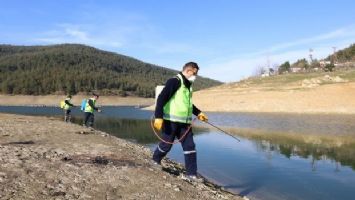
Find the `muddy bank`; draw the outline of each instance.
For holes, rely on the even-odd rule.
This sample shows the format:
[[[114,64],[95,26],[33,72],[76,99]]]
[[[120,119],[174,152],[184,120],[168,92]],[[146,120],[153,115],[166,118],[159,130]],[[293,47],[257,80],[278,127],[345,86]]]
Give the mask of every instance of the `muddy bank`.
[[[16,106],[31,105],[35,106],[37,105],[44,106],[42,105],[49,106],[59,106],[59,102],[65,99],[65,96],[61,95],[48,95],[42,96],[20,95],[0,95],[0,105]],[[148,106],[154,104],[154,99],[152,98],[128,97],[108,96],[100,96],[98,101],[98,105],[102,105],[107,106],[111,105],[114,106]],[[86,98],[90,98],[91,96],[75,95],[72,99],[72,103],[75,105],[80,106],[82,99]]]
[[[155,167],[150,162],[151,152],[147,148],[109,135],[99,131],[92,131],[74,124],[67,124],[54,118],[24,116],[5,114],[0,114],[0,199],[242,199],[206,181],[202,183],[190,183],[179,178],[179,174],[183,173],[182,166],[166,160],[163,163],[163,170]]]

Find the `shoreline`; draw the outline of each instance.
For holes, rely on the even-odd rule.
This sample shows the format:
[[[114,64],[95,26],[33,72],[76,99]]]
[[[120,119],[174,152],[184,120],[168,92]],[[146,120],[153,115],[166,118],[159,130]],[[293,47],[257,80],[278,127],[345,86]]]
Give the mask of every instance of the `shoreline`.
[[[353,111],[342,112],[340,111],[305,111],[301,112],[291,111],[283,111],[279,110],[269,111],[271,110],[266,111],[260,110],[261,111],[247,110],[227,110],[209,109],[205,109],[204,112],[225,113],[234,113],[255,114],[265,114],[276,115],[280,114],[289,115],[355,115],[355,110]],[[155,105],[146,105],[142,104],[140,105],[132,103],[128,104],[124,104],[120,103],[122,104],[108,104],[104,105],[100,104],[99,107],[106,106],[129,106],[133,107],[133,106],[140,109],[150,111],[154,111],[155,109]],[[59,107],[59,105],[47,104],[0,104],[0,106],[7,106],[12,107],[10,106],[38,107]]]
[[[239,85],[224,85],[195,92],[193,96],[193,102],[199,109],[205,112],[231,112],[254,113],[311,114],[329,115],[333,114],[346,115],[355,115],[355,82],[327,84],[311,88],[303,88],[297,84],[291,87],[290,85],[276,87],[271,90],[270,88],[262,85],[246,87],[242,87]],[[66,97],[63,95],[49,95],[41,96],[19,95],[0,95],[0,105],[5,106],[52,106],[59,107],[59,102]],[[100,96],[97,106],[133,106],[147,110],[155,110],[155,99],[151,98],[129,97],[107,96]],[[77,95],[72,97],[72,103],[77,106],[80,106],[81,100],[91,96]]]
[[[325,111],[327,110],[321,111],[301,111],[303,112],[297,111],[277,110],[254,110],[232,109],[234,110],[229,109],[223,110],[217,109],[213,109],[203,108],[205,109],[201,109],[205,112],[225,113],[238,113],[257,114],[273,114],[278,115],[276,114],[303,115],[355,115],[355,110],[353,111],[345,111],[347,112],[339,111]],[[151,105],[153,106],[142,107],[141,109],[145,110],[154,111],[155,109],[155,105]]]
[[[97,130],[92,131],[79,125],[63,122],[51,117],[38,117],[0,113],[0,150],[0,161],[5,164],[0,165],[0,198],[29,199],[47,199],[51,198],[70,199],[175,199],[243,199],[208,181],[204,183],[190,183],[179,178],[178,174],[184,173],[180,164],[167,160],[163,160],[163,170],[155,168],[150,162],[151,152],[148,148],[108,134]]]
[[[64,95],[41,95],[37,96],[29,95],[0,95],[0,105],[3,106],[48,106],[59,107],[60,101],[64,100],[67,97]],[[98,100],[97,104],[103,106],[134,106],[145,107],[154,104],[154,98],[129,97],[107,96],[101,96]],[[92,97],[89,95],[76,95],[72,97],[72,103],[76,106],[80,106],[82,99],[86,99]]]

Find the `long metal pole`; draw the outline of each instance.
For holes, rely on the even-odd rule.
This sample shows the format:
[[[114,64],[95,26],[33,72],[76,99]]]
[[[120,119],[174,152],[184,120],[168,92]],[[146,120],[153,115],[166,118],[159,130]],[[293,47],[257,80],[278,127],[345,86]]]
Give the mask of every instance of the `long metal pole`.
[[[203,121],[206,123],[217,129],[222,132],[232,137],[238,141],[240,142],[240,139],[239,139],[233,135],[225,131],[218,127],[207,121]]]

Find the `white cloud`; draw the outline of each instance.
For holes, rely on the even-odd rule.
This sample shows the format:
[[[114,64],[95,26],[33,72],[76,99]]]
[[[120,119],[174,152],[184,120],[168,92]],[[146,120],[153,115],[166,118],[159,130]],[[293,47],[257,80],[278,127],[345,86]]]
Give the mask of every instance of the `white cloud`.
[[[65,29],[65,33],[71,37],[78,39],[76,40],[84,41],[88,41],[89,39],[86,32],[75,29],[67,28]]]
[[[296,41],[287,43],[279,44],[272,47],[267,50],[267,51],[272,52],[279,50],[296,46],[309,44],[317,42],[331,39],[336,38],[348,36],[350,32],[343,28],[344,29],[339,29],[335,31],[327,33],[313,37],[300,39]],[[352,33],[354,36],[355,32]]]
[[[95,33],[96,31],[89,25],[62,24],[58,24],[54,30],[46,31],[48,32],[39,33],[37,37],[32,40],[38,42],[42,42],[50,44],[67,43],[80,43],[94,46],[98,47],[115,48],[122,47],[126,41],[125,41],[123,37],[115,31],[105,34],[99,33]]]

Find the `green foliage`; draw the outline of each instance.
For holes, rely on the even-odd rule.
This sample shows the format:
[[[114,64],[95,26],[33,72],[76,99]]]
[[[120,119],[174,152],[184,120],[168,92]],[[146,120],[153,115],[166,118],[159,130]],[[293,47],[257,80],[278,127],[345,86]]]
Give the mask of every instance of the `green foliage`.
[[[324,68],[325,71],[328,72],[332,72],[334,70],[335,66],[333,62],[331,62],[331,63],[326,65]]]
[[[321,67],[319,61],[316,59],[312,61],[310,65],[311,68],[320,68]]]
[[[353,44],[349,46],[349,47],[342,50],[340,50],[335,53],[335,55],[333,54],[327,57],[326,60],[331,60],[336,59],[336,61],[341,63],[344,62],[355,62],[355,44]]]
[[[308,69],[310,66],[305,58],[301,59],[300,59],[296,61],[296,62],[291,65],[292,67],[304,69]]]
[[[177,71],[142,62],[136,59],[115,53],[103,51],[89,46],[74,44],[62,44],[64,45],[41,46],[20,46],[0,45],[0,87],[1,93],[8,94],[24,94],[28,95],[61,94],[68,93],[72,94],[83,93],[88,93],[94,90],[103,95],[110,95],[150,97],[154,97],[155,86],[164,84],[167,79],[177,74]],[[221,82],[201,77],[196,81],[195,88],[197,90],[222,84]]]
[[[289,61],[286,62],[280,65],[278,69],[279,73],[279,74],[283,74],[285,72],[290,72],[290,65]]]

